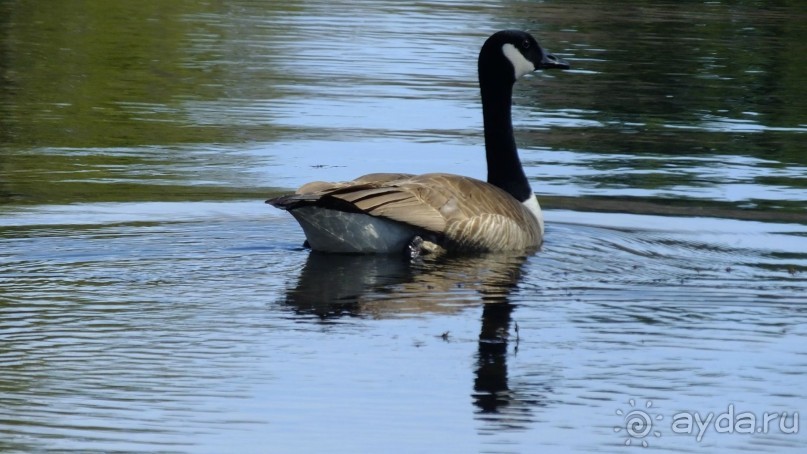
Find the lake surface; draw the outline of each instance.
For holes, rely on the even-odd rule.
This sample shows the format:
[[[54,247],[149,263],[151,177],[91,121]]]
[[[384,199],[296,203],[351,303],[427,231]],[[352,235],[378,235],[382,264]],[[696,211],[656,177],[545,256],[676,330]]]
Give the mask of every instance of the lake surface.
[[[44,8],[29,0],[0,1],[0,452],[490,452],[629,452],[635,449],[674,452],[804,452],[807,440],[807,230],[807,11],[802,2],[558,1],[427,2],[349,1],[62,1]],[[546,212],[547,242],[534,256],[493,255],[433,258],[410,264],[393,257],[327,256],[302,249],[303,235],[293,218],[262,202],[311,180],[345,180],[373,171],[450,172],[485,178],[476,70],[477,51],[488,34],[503,28],[530,29],[546,48],[571,62],[573,70],[535,75],[517,83],[513,120],[526,172]]]

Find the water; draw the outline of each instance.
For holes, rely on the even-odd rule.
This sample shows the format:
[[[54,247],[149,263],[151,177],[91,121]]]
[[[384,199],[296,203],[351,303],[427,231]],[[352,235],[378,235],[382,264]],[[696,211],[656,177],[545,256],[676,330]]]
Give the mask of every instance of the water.
[[[44,10],[26,0],[0,4],[0,452],[536,452],[623,452],[647,442],[648,449],[688,452],[801,452],[807,439],[792,413],[807,411],[804,387],[807,308],[807,160],[802,142],[807,128],[804,48],[807,11],[797,2],[563,2],[335,2],[82,2],[60,2]],[[332,257],[304,251],[302,231],[289,216],[261,203],[264,199],[316,179],[340,180],[375,171],[444,171],[484,177],[475,57],[487,34],[506,27],[530,29],[547,48],[571,62],[574,70],[536,75],[517,84],[514,119],[526,171],[547,212],[547,244],[534,256],[491,255],[429,259],[412,265],[389,257]],[[683,421],[710,416],[732,422],[733,434],[711,425],[686,431]],[[638,415],[653,420],[648,433],[629,432],[626,424]],[[757,418],[751,435],[740,414]],[[764,413],[779,417],[763,425]]]

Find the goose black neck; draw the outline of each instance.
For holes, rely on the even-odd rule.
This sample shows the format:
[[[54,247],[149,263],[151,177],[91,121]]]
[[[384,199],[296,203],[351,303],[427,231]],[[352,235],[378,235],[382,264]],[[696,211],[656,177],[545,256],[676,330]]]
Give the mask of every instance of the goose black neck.
[[[523,202],[530,198],[532,191],[519,158],[514,137],[511,114],[513,81],[492,79],[484,74],[480,73],[480,85],[483,109],[485,143],[488,172],[487,181],[511,194],[516,199]]]

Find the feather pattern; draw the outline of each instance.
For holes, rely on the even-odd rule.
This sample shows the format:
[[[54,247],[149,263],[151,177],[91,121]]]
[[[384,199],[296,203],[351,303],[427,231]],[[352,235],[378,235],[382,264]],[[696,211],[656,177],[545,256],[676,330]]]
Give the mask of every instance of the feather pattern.
[[[399,224],[410,237],[421,234],[442,248],[455,251],[495,251],[524,249],[540,245],[542,238],[540,225],[534,214],[526,207],[500,188],[473,178],[449,174],[433,173],[423,175],[393,174],[372,174],[363,176],[349,182],[332,183],[314,182],[301,187],[296,194],[277,198],[269,201],[275,207],[288,210],[293,214],[301,207],[317,207],[322,209],[361,214]],[[391,241],[390,247],[400,247],[400,241]]]

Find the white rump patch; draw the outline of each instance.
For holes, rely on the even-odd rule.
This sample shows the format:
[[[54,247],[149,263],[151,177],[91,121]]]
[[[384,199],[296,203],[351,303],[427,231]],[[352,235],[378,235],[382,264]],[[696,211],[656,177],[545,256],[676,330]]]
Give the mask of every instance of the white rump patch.
[[[518,79],[526,74],[533,72],[535,68],[534,64],[530,61],[512,44],[507,43],[502,46],[502,50],[504,54],[514,67],[515,78]]]
[[[532,194],[529,199],[521,203],[536,217],[539,224],[540,230],[542,237],[544,234],[544,225],[543,214],[539,204],[535,195]]]

